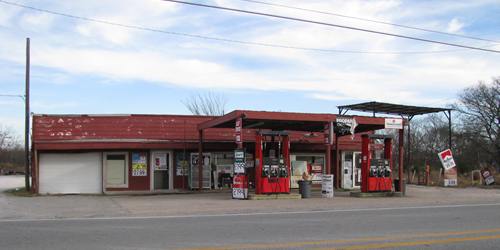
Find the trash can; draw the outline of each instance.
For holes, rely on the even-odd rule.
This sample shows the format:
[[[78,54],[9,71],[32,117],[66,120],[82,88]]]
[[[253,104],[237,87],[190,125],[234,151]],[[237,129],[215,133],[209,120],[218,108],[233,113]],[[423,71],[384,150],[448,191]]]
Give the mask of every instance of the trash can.
[[[404,196],[406,189],[406,183],[403,179],[403,183],[402,188],[404,190],[400,190],[399,183],[400,180],[398,179],[394,179],[394,188],[395,192],[402,192]]]
[[[298,180],[299,188],[299,193],[301,194],[301,198],[310,198],[311,196],[311,191],[312,181],[310,181],[300,180],[299,182]]]

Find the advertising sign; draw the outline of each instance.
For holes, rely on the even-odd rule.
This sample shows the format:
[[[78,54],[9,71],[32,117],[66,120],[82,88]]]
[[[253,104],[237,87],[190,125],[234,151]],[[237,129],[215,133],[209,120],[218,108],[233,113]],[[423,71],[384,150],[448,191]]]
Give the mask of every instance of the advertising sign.
[[[245,154],[244,150],[239,149],[234,151],[234,173],[241,173],[241,174],[245,173],[246,161]]]
[[[322,189],[321,194],[322,192],[322,198],[333,198],[334,196],[334,190],[333,186],[334,176],[332,175],[328,175],[324,174],[326,175],[322,175]]]
[[[489,169],[482,169],[481,172],[481,174],[483,178],[485,185],[491,185],[495,183],[495,182],[494,178]]]
[[[168,170],[169,158],[169,154],[165,152],[154,152],[153,155],[153,166],[155,170]]]
[[[242,131],[242,118],[237,118],[235,124],[235,140],[237,145],[241,146],[243,144]]]
[[[132,153],[132,176],[147,176],[147,154],[144,152],[134,152],[136,153]]]
[[[248,195],[248,186],[247,179],[246,175],[236,175],[233,177],[232,194],[232,198],[235,199],[247,199]]]
[[[335,129],[337,134],[342,135],[350,134],[354,136],[351,137],[354,138],[355,130],[358,124],[357,124],[356,120],[352,117],[338,116],[336,119],[336,125],[337,125]]]
[[[311,171],[312,179],[313,183],[321,183],[323,172],[323,166],[318,164],[311,164]]]
[[[385,128],[388,129],[402,129],[403,127],[403,119],[399,118],[385,118]]]
[[[188,174],[188,169],[189,165],[187,160],[181,160],[183,159],[179,160],[178,159],[176,166],[176,175],[179,176],[187,176]]]
[[[456,186],[458,185],[457,180],[457,169],[458,168],[454,167],[444,171],[444,186]]]
[[[456,166],[450,148],[439,153],[438,154],[440,160],[445,170],[451,169],[452,168]]]

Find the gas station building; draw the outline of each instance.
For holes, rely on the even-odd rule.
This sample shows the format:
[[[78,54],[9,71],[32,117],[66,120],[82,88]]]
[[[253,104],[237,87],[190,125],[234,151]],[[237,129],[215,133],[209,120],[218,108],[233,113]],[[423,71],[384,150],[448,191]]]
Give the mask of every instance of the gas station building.
[[[256,177],[256,134],[266,131],[285,131],[289,141],[289,154],[285,160],[291,168],[288,173],[291,188],[297,188],[296,181],[301,178],[301,173],[295,173],[294,168],[306,166],[313,182],[318,184],[322,174],[334,174],[335,188],[354,189],[359,188],[361,181],[361,165],[362,135],[372,135],[377,130],[398,127],[399,143],[395,141],[393,145],[397,145],[398,159],[392,158],[392,166],[399,166],[399,175],[391,178],[403,180],[403,129],[407,119],[329,114],[236,110],[223,116],[216,117],[187,115],[48,115],[38,114],[33,116],[32,135],[32,176],[34,192],[42,194],[158,193],[230,187],[233,176],[234,154],[236,148],[245,150],[246,170],[250,186],[255,185]],[[197,160],[201,154],[204,160]],[[396,125],[390,123],[397,119]]]

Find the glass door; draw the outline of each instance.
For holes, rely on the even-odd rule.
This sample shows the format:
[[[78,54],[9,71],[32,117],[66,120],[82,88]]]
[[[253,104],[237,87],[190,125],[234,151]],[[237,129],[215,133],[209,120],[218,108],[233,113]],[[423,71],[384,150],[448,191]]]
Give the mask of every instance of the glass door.
[[[171,152],[167,151],[152,151],[151,156],[152,172],[153,170],[152,179],[152,184],[153,182],[152,189],[155,190],[166,190],[171,189],[172,180],[172,174],[170,173],[172,170],[172,156]]]
[[[361,160],[362,162],[361,152],[354,152],[354,159],[353,178],[353,187],[360,187],[361,183]]]

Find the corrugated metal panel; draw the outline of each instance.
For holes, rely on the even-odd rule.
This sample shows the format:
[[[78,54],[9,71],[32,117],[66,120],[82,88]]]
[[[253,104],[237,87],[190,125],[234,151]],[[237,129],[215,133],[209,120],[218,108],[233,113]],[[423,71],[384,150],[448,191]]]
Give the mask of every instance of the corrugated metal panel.
[[[203,116],[163,115],[100,115],[96,116],[86,115],[35,115],[33,119],[33,136],[35,147],[44,144],[50,144],[46,149],[65,149],[70,145],[81,144],[87,146],[84,148],[98,148],[103,145],[116,144],[114,145],[125,144],[129,146],[136,145],[152,144],[159,145],[176,144],[185,142],[196,143],[198,139],[197,125],[202,122],[210,120],[215,117]],[[229,128],[215,128],[205,130],[205,142],[234,142],[234,129]],[[322,144],[324,140],[323,134],[317,133],[312,137],[307,137],[305,132],[291,132],[292,142]],[[245,129],[243,137],[245,141],[253,141],[255,131]],[[341,137],[340,142],[349,144],[359,142],[361,137],[356,136],[353,142],[349,137]]]

